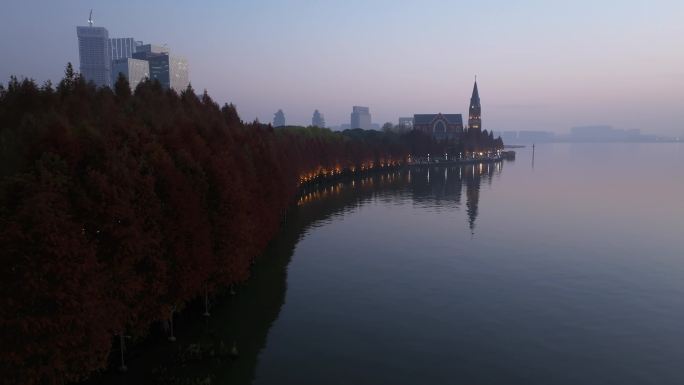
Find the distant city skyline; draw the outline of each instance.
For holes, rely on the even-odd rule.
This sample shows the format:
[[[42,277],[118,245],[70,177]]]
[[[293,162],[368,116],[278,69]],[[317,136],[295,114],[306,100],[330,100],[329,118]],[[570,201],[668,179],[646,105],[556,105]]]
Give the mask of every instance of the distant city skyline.
[[[39,82],[59,80],[68,61],[78,68],[78,46],[73,32],[76,26],[87,25],[88,12],[92,7],[95,26],[107,27],[110,37],[130,36],[171,46],[192,62],[192,85],[198,93],[206,89],[218,103],[233,102],[244,120],[272,121],[273,112],[282,107],[290,124],[309,125],[313,108],[325,114],[328,127],[348,123],[351,105],[370,106],[374,123],[397,122],[398,118],[428,111],[467,114],[473,75],[477,74],[486,114],[485,129],[498,131],[513,130],[545,130],[562,133],[577,125],[605,125],[665,135],[684,135],[684,50],[684,2],[675,0],[550,2],[489,0],[473,3],[354,1],[315,3],[301,1],[217,2],[171,4],[157,0],[141,3],[136,2],[11,0],[0,7],[7,17],[0,25],[1,35],[22,37],[0,39],[0,83],[5,84],[11,75],[34,78]],[[347,18],[351,8],[359,11],[352,22]]]

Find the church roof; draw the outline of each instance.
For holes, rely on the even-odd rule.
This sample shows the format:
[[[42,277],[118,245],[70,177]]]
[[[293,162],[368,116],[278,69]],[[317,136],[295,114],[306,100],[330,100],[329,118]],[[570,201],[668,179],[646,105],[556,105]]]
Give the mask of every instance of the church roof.
[[[426,125],[432,123],[439,114],[414,114],[414,125]],[[449,124],[463,124],[462,114],[440,114],[445,118]]]

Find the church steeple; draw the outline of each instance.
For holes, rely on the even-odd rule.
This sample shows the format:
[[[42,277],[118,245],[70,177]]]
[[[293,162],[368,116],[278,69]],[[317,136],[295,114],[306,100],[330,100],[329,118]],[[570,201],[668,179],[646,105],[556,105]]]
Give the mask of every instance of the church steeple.
[[[474,129],[481,132],[481,107],[478,89],[477,82],[477,78],[475,75],[475,81],[470,102],[469,114],[469,118],[468,122],[469,130]]]

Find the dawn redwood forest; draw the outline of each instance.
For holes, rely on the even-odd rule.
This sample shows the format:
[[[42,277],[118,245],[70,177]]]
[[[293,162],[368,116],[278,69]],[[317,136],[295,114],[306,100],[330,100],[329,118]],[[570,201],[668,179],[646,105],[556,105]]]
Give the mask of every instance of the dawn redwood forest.
[[[107,366],[122,334],[141,338],[192,301],[201,301],[248,280],[252,263],[278,231],[286,210],[295,201],[300,185],[316,178],[402,164],[409,157],[448,152],[502,149],[502,142],[485,131],[458,143],[435,142],[426,134],[352,130],[337,132],[315,127],[289,127],[274,129],[269,125],[241,120],[234,105],[220,106],[205,93],[198,97],[190,87],[179,94],[153,81],[142,82],[132,93],[124,77],[111,90],[85,82],[69,65],[63,78],[56,86],[11,78],[0,90],[0,272],[0,343],[3,347],[0,369],[4,384],[59,384],[81,380]]]

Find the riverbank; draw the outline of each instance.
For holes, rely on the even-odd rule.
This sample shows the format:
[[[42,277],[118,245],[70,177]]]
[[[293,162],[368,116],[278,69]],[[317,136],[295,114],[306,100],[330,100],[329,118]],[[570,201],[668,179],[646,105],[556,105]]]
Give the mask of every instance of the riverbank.
[[[389,170],[394,170],[405,167],[432,166],[455,166],[476,164],[483,163],[494,163],[506,160],[515,160],[515,151],[501,151],[496,155],[489,156],[485,155],[467,158],[452,159],[421,157],[413,157],[409,156],[407,160],[403,161],[393,161],[363,164],[355,167],[332,169],[331,170],[323,169],[316,172],[300,176],[300,191],[309,186],[316,185],[320,183],[328,183],[343,179],[353,178],[377,172],[383,172]]]
[[[263,254],[257,257],[250,271],[250,278],[242,284],[234,287],[235,296],[228,290],[210,300],[209,317],[203,316],[204,304],[200,301],[191,304],[182,312],[176,313],[174,320],[176,341],[170,343],[161,327],[155,325],[153,333],[126,352],[125,359],[129,370],[124,373],[117,372],[120,351],[113,350],[110,368],[81,385],[121,385],[131,383],[160,384],[194,384],[213,383],[250,384],[254,378],[260,354],[265,348],[268,335],[284,304],[287,287],[287,268],[298,243],[308,230],[380,194],[412,187],[418,194],[424,194],[429,172],[428,167],[417,169],[398,164],[395,168],[383,167],[367,169],[351,174],[343,173],[302,186],[299,200],[289,208],[282,222],[280,231]],[[433,175],[431,184],[442,183],[469,191],[467,199],[474,222],[477,209],[477,193],[480,177],[484,180],[497,170],[493,167],[480,168],[434,165],[444,171]],[[439,181],[448,171],[453,177]],[[237,358],[233,353],[234,346]]]
[[[370,197],[374,192],[396,188],[405,182],[398,177],[403,167],[367,169],[353,173],[343,173],[303,185],[300,190],[300,199],[288,208],[278,235],[271,241],[264,252],[255,258],[247,281],[210,298],[209,316],[204,316],[204,303],[200,300],[191,303],[174,317],[175,340],[171,343],[160,324],[156,324],[146,338],[131,346],[125,351],[126,372],[120,372],[120,350],[113,349],[108,368],[77,385],[121,385],[133,383],[156,384],[200,384],[217,383],[248,384],[252,382],[260,353],[265,347],[267,336],[283,305],[287,288],[287,268],[297,243],[308,229],[320,222]]]
[[[473,157],[449,159],[448,157],[442,158],[418,157],[409,159],[406,163],[407,166],[431,166],[435,165],[446,166],[453,166],[474,164],[481,163],[486,163],[499,162],[505,160],[511,160],[515,159],[515,151],[500,151],[499,153],[491,155],[480,155]]]

